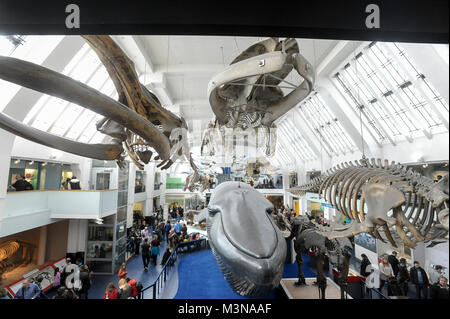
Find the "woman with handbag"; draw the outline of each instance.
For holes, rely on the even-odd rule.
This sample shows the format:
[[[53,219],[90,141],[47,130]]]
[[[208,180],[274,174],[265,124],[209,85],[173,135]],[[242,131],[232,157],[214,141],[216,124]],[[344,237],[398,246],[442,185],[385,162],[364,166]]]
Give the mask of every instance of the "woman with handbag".
[[[388,260],[388,256],[384,256],[381,263],[379,264],[380,278],[380,287],[377,289],[381,292],[383,287],[390,277],[394,277],[394,273],[391,265]],[[389,285],[387,288],[388,290],[388,295],[390,295]]]

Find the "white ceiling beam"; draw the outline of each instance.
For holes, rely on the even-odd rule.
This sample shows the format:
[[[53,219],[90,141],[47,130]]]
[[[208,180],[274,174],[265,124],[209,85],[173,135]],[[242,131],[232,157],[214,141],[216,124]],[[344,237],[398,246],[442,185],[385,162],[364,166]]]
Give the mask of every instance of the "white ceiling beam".
[[[187,74],[202,74],[204,73],[209,74],[214,73],[218,73],[224,70],[228,66],[221,64],[169,64],[169,66],[166,64],[161,65],[159,64],[155,66],[153,71],[156,72],[167,73],[171,75]]]
[[[338,41],[331,51],[326,55],[316,68],[316,75],[320,74],[330,63],[344,48],[348,43],[350,41]]]
[[[186,106],[193,105],[199,106],[203,106],[205,105],[209,107],[210,105],[208,100],[206,99],[174,99],[174,103],[177,104]]]
[[[147,52],[143,49],[142,40],[137,36],[112,36],[112,38],[121,48],[124,52],[133,62],[137,73],[140,74],[144,72],[153,72],[154,67],[151,58]]]
[[[147,46],[144,39],[140,36],[113,36],[113,38],[121,47],[130,59],[134,62],[136,70],[139,75],[139,80],[146,85],[146,87],[155,93],[163,106],[167,108],[174,104],[172,98],[167,89],[166,83],[167,83],[165,74],[160,72],[155,71],[155,68],[151,57],[147,49]]]

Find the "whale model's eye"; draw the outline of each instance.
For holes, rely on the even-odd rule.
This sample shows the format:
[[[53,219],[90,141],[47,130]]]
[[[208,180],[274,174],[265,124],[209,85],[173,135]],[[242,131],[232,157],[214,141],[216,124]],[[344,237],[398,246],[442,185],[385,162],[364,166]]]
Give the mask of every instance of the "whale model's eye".
[[[271,207],[266,208],[266,213],[271,214],[273,212],[274,208],[273,206]]]
[[[214,216],[216,213],[220,211],[220,208],[218,206],[212,205],[210,206],[208,206],[208,211],[210,216]]]

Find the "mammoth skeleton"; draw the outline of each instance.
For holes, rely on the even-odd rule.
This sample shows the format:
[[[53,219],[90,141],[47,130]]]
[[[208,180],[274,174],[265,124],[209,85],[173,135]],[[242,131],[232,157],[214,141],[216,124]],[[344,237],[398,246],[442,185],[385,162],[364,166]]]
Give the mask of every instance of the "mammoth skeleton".
[[[10,57],[0,56],[0,78],[45,94],[57,97],[84,107],[104,116],[97,124],[97,130],[111,137],[111,142],[107,144],[87,144],[60,137],[28,126],[0,112],[0,127],[14,134],[37,143],[81,156],[103,160],[116,160],[119,166],[123,167],[123,160],[127,154],[141,170],[152,158],[152,149],[158,153],[153,159],[162,161],[157,165],[163,169],[169,168],[177,158],[186,154],[187,143],[181,134],[172,135],[174,130],[187,129],[185,121],[161,106],[156,96],[140,83],[133,63],[113,40],[108,36],[82,36],[97,55],[105,67],[114,84],[119,97],[116,101],[94,89],[67,76],[35,64]]]
[[[330,239],[353,236],[362,233],[368,233],[384,242],[388,242],[395,248],[400,242],[411,248],[415,247],[417,242],[430,243],[431,246],[447,241],[449,228],[448,219],[449,212],[448,208],[449,200],[448,174],[436,182],[398,163],[385,161],[383,166],[381,159],[363,159],[358,161],[341,164],[329,170],[325,174],[309,183],[301,186],[287,190],[295,195],[302,195],[307,192],[316,192],[328,202],[333,205],[335,209],[350,219],[351,223],[347,225],[333,226],[331,230],[323,229],[323,234]]]

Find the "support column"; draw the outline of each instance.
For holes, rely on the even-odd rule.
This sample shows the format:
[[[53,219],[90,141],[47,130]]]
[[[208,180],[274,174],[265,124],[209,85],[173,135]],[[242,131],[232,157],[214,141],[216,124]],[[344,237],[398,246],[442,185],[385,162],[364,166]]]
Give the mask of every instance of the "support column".
[[[153,204],[154,191],[155,169],[155,165],[156,164],[153,163],[146,165],[145,170],[147,172],[146,179],[146,195],[147,193],[146,206],[144,212],[144,216],[148,216],[152,215],[154,209]]]
[[[291,197],[287,191],[286,193],[286,189],[289,188],[289,172],[285,171],[283,171],[282,176],[283,194],[283,198],[284,206],[289,205],[290,208],[292,208],[292,203],[290,203],[290,199]]]
[[[128,175],[128,184],[127,205],[127,212],[126,227],[129,228],[133,225],[133,210],[135,195],[135,190],[136,170],[136,166],[132,163],[129,164]]]
[[[45,262],[46,251],[47,241],[47,225],[40,227],[39,240],[38,249],[37,260],[37,264],[39,265],[43,265]]]
[[[169,208],[167,203],[166,205],[166,186],[167,172],[165,171],[161,171],[161,180],[162,184],[160,188],[160,205],[162,205],[163,209],[163,217],[166,221],[168,218],[169,212]]]

